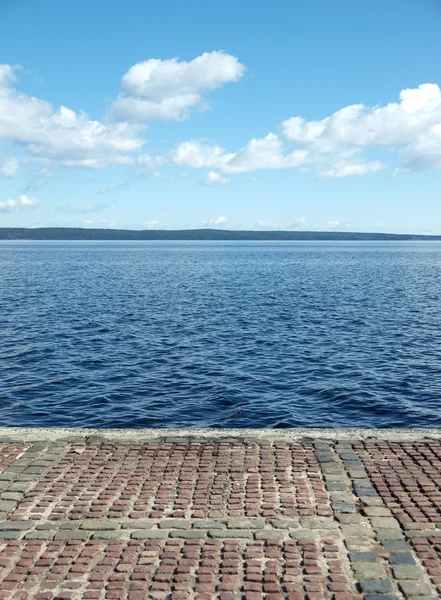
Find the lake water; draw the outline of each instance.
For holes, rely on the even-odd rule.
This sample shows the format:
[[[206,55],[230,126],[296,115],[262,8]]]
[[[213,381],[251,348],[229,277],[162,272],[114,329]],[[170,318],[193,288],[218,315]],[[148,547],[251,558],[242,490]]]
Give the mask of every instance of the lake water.
[[[355,427],[441,427],[441,244],[436,242],[64,242],[0,242],[0,425],[54,427]]]

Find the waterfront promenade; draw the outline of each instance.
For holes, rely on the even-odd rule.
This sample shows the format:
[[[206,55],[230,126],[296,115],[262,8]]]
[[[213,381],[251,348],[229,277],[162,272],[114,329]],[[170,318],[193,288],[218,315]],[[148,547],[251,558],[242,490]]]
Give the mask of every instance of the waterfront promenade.
[[[441,596],[441,432],[437,430],[59,430],[2,428],[0,432],[0,599],[77,600],[81,599],[236,600],[352,600],[434,599]]]

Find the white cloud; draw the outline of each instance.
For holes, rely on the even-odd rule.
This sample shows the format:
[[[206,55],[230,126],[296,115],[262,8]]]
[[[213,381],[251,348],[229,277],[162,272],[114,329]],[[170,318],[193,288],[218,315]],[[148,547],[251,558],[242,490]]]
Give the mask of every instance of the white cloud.
[[[307,121],[297,116],[284,121],[279,128],[286,139],[308,149],[316,158],[317,162],[326,161],[326,155],[331,156],[352,148],[357,152],[370,147],[381,147],[393,150],[398,149],[404,168],[415,170],[430,169],[441,169],[441,90],[437,84],[425,83],[414,89],[405,89],[400,92],[398,103],[390,103],[385,106],[367,107],[362,104],[348,106],[319,121]],[[322,177],[339,177],[347,175],[358,175],[375,172],[385,167],[378,161],[353,163],[344,159],[329,168],[325,166],[321,174]]]
[[[100,169],[110,164],[132,164],[133,160],[132,154],[141,150],[143,143],[138,136],[141,128],[125,123],[118,123],[114,125],[105,125],[98,121],[92,120],[84,113],[78,114],[63,105],[57,111],[47,102],[18,92],[7,84],[15,79],[14,69],[8,65],[0,65],[0,141],[9,141],[25,147],[34,157],[48,159],[64,166]]]
[[[9,198],[8,200],[0,201],[0,212],[6,213],[11,212],[17,212],[23,210],[29,210],[37,208],[39,201],[36,199],[25,195],[21,195],[16,199]]]
[[[12,178],[15,177],[19,167],[19,161],[15,157],[11,157],[7,159],[7,160],[0,164],[0,176]]]
[[[157,168],[161,166],[167,162],[165,157],[157,155],[158,156],[152,156],[146,153],[139,155],[137,159],[137,163],[146,169],[151,170]]]
[[[366,163],[361,163],[347,162],[342,159],[337,161],[329,167],[319,171],[319,178],[324,179],[337,178],[354,175],[363,175],[378,172],[386,167],[379,160]]]
[[[298,150],[287,154],[283,154],[283,142],[274,134],[270,133],[264,138],[250,140],[244,147],[237,152],[228,154],[220,147],[216,145],[210,145],[203,141],[194,140],[181,143],[169,156],[176,165],[197,168],[214,168],[226,174],[242,173],[262,169],[279,169],[296,167],[308,161],[308,151]]]
[[[217,88],[225,83],[237,81],[242,77],[245,71],[244,65],[240,64],[237,58],[221,51],[203,54],[188,62],[174,58],[166,60],[150,59],[133,65],[123,77],[121,83],[122,93],[109,109],[109,118],[120,121],[141,122],[156,120],[179,120],[188,118],[191,109],[199,105],[203,109],[203,93]]]
[[[209,171],[206,176],[203,183],[207,185],[213,186],[224,185],[230,182],[230,179],[224,176],[217,172],[213,171]]]
[[[217,226],[221,226],[225,225],[228,221],[228,219],[224,216],[218,216],[220,217],[212,218],[210,219],[202,222],[203,225]]]
[[[213,168],[222,169],[228,161],[236,155],[232,154],[226,154],[222,148],[216,145],[211,145],[202,140],[192,140],[181,143],[170,155],[171,159],[176,165],[195,168]]]

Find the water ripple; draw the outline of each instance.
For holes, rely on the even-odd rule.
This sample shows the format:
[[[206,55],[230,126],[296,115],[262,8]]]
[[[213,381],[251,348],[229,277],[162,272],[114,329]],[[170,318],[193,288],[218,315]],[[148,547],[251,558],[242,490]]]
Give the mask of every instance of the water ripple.
[[[440,393],[441,389],[441,244],[433,242],[379,243],[230,243],[166,242],[96,243],[0,242],[0,302],[2,317],[0,355],[0,424],[12,426],[159,427],[441,427]]]

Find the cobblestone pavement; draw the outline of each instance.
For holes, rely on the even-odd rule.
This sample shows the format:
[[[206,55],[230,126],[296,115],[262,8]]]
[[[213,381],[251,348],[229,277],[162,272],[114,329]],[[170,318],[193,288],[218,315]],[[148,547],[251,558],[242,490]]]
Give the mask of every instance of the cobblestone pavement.
[[[92,437],[76,439],[20,443],[12,440],[0,442],[0,599],[61,599],[254,600],[427,600],[441,597],[441,443],[436,440],[414,442],[362,441],[281,441],[165,439],[161,441],[123,443]]]

